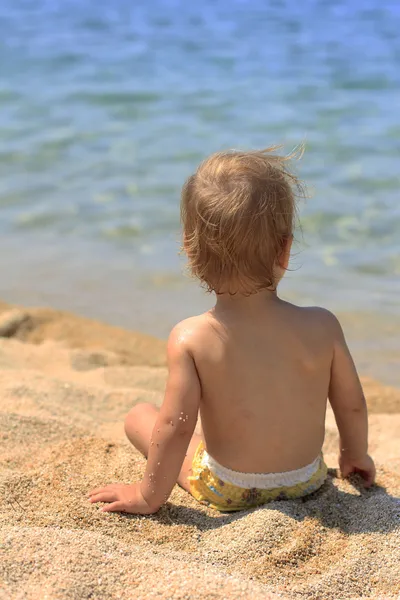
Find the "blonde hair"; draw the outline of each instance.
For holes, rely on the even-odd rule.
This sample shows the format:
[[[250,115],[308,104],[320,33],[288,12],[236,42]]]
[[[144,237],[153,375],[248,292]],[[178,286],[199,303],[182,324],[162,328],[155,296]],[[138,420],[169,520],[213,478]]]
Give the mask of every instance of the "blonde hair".
[[[288,169],[287,162],[298,153],[283,157],[274,153],[279,147],[271,147],[264,150],[247,152],[231,151],[216,153],[205,160],[183,186],[181,202],[181,216],[183,227],[183,247],[188,257],[190,270],[202,283],[208,291],[251,294],[266,288],[276,288],[276,269],[287,244],[293,235],[296,213],[296,191],[303,196],[303,185]]]

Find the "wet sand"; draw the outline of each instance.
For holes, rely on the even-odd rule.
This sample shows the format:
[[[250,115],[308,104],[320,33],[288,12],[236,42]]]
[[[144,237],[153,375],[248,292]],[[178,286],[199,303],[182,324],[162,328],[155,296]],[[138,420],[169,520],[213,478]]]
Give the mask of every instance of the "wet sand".
[[[166,373],[164,341],[59,311],[18,308],[0,303],[0,599],[12,599],[181,599],[298,598],[327,599],[361,598],[388,599],[400,598],[400,391],[363,377],[370,414],[370,450],[377,462],[377,485],[369,491],[361,488],[357,479],[342,481],[337,474],[337,436],[332,413],[328,410],[325,455],[331,474],[321,490],[304,500],[276,502],[247,512],[222,515],[202,506],[176,485],[168,503],[155,516],[142,517],[102,513],[85,499],[88,490],[103,483],[128,482],[141,477],[146,462],[124,439],[123,417],[133,404],[144,401],[161,402]]]

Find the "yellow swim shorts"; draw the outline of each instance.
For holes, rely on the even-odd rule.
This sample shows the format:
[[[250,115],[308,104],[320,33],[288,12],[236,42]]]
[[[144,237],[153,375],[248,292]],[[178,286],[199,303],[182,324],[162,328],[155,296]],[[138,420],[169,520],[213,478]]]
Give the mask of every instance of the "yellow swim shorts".
[[[317,490],[325,482],[327,474],[327,468],[322,455],[318,456],[311,464],[299,469],[282,473],[270,473],[264,474],[236,472],[221,465],[207,453],[203,442],[200,442],[195,453],[192,464],[192,474],[189,479],[191,495],[202,504],[223,512],[238,511],[261,505],[270,501],[284,499],[294,499],[305,496]]]

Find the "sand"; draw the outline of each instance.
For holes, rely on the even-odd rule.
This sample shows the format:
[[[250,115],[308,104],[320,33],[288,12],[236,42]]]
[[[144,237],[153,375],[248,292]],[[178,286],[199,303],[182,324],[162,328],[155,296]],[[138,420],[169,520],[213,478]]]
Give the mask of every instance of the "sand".
[[[337,475],[337,435],[332,414],[328,411],[325,453],[330,472],[329,479],[320,491],[304,500],[277,502],[241,513],[223,515],[199,505],[186,493],[176,486],[168,503],[155,515],[144,517],[102,513],[85,499],[87,491],[97,485],[120,481],[128,483],[141,477],[146,462],[124,439],[123,417],[133,404],[144,401],[161,402],[165,376],[165,342],[47,308],[27,310],[0,303],[0,486],[0,599],[8,599],[173,599],[292,599],[400,598],[400,391],[367,379],[363,380],[370,411],[370,440],[378,471],[377,486],[370,490],[361,489],[358,480],[342,481]]]

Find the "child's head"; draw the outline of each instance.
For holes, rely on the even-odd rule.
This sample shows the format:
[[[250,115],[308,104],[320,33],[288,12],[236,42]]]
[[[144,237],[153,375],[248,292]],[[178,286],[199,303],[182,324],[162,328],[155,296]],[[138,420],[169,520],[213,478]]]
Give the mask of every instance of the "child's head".
[[[185,250],[187,254],[191,271],[209,290],[218,293],[237,293],[251,294],[264,289],[274,289],[287,266],[296,216],[295,189],[302,191],[301,183],[287,170],[287,162],[291,157],[284,157],[274,154],[275,147],[266,150],[247,152],[233,151],[217,153],[206,159],[186,182],[182,190],[181,210]]]

